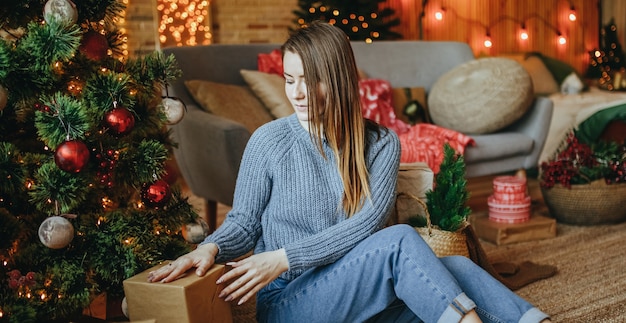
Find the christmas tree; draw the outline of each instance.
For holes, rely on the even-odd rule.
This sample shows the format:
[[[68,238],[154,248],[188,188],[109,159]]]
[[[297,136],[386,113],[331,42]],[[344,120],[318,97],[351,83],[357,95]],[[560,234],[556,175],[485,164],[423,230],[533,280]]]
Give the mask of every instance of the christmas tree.
[[[166,259],[172,259],[190,250],[199,238],[181,234],[181,225],[189,223],[201,225],[197,214],[173,181],[166,176],[174,143],[169,140],[167,125],[178,122],[184,113],[184,104],[176,99],[162,96],[167,84],[181,75],[175,60],[158,52],[142,57],[129,58],[122,55],[125,35],[115,26],[125,10],[122,0],[82,0],[75,4],[68,0],[3,0],[0,9],[1,38],[0,43],[0,322],[19,322],[67,321],[80,315],[97,295],[123,298],[123,280]]]
[[[340,28],[348,35],[351,40],[362,40],[370,42],[376,40],[389,40],[402,38],[400,34],[391,30],[395,26],[399,25],[399,19],[394,17],[395,11],[390,8],[380,8],[380,3],[384,3],[386,0],[369,0],[347,1],[338,0],[314,1],[308,1],[298,0],[299,10],[295,10],[294,13],[297,17],[294,21],[298,27],[310,22],[317,20],[324,20]]]
[[[586,77],[594,79],[602,78],[600,84],[607,84],[607,86],[613,86],[611,83],[612,77],[615,72],[623,71],[626,67],[626,56],[619,41],[617,33],[617,27],[615,24],[613,18],[611,21],[601,29],[601,43],[600,49],[593,50],[590,54],[590,64],[586,73]]]

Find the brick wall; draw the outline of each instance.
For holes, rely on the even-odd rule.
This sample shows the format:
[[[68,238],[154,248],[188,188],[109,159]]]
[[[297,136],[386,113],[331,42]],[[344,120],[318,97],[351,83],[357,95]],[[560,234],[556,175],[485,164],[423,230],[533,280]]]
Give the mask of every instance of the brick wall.
[[[288,35],[288,28],[294,25],[292,21],[296,16],[291,12],[297,8],[297,0],[211,0],[211,24],[213,31],[213,43],[282,43]],[[131,56],[144,54],[160,48],[157,32],[159,15],[156,9],[156,0],[128,0],[128,8],[126,13],[125,26],[128,37],[128,51]]]
[[[213,0],[212,4],[213,16],[214,37],[216,43],[281,43],[286,40],[288,33],[288,28],[294,25],[292,21],[296,16],[291,12],[297,8],[297,0]]]

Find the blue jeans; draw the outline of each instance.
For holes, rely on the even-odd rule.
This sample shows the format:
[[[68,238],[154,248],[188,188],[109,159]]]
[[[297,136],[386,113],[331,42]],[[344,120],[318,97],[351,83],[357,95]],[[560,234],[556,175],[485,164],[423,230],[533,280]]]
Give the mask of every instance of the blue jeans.
[[[257,296],[257,318],[259,322],[311,322],[457,322],[470,310],[475,309],[484,322],[538,322],[549,317],[515,294],[469,259],[461,256],[437,258],[430,248],[413,228],[407,225],[396,225],[384,229],[367,238],[335,263],[311,269],[290,282],[279,278],[262,289]]]

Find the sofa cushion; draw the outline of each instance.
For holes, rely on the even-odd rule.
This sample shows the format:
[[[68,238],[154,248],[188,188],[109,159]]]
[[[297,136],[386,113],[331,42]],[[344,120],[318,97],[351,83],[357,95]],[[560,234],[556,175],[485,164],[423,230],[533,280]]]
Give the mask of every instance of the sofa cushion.
[[[473,135],[472,138],[474,142],[473,146],[465,151],[465,161],[470,160],[474,163],[499,159],[516,156],[523,156],[527,155],[533,150],[534,142],[532,138],[521,133],[506,132],[505,132],[486,135]]]
[[[251,70],[241,70],[240,72],[243,78],[253,92],[263,103],[268,110],[275,118],[279,118],[287,116],[293,113],[294,111],[290,102],[285,93],[285,81],[283,77],[273,74]]]
[[[496,57],[476,59],[462,64],[454,68],[443,75],[436,81],[429,94],[428,105],[431,118],[434,124],[464,133],[479,134],[495,132],[515,122],[527,111],[534,97],[532,82],[530,76],[520,64],[511,59]]]
[[[264,106],[256,97],[248,87],[236,85],[224,84],[209,81],[197,80],[187,80],[185,84],[192,97],[208,112],[242,123],[251,133],[260,126],[274,119]]]

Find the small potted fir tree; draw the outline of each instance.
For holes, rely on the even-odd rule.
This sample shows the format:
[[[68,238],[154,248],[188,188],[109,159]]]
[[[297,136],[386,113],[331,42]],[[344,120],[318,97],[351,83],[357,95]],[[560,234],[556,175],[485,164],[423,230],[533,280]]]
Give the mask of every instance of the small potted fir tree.
[[[469,193],[466,188],[467,184],[465,177],[465,165],[463,156],[457,153],[447,142],[444,146],[444,158],[440,166],[440,170],[434,178],[434,188],[426,193],[426,203],[427,211],[425,217],[418,216],[410,218],[410,222],[431,247],[438,256],[457,255],[469,256],[465,235],[462,230],[468,225],[468,220],[471,210],[466,204],[469,198]]]

